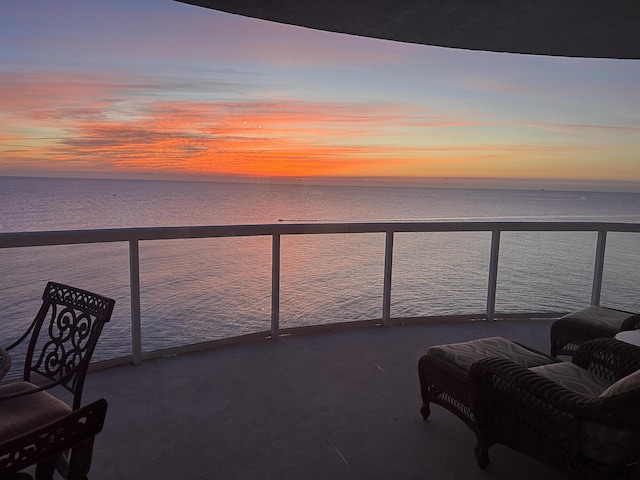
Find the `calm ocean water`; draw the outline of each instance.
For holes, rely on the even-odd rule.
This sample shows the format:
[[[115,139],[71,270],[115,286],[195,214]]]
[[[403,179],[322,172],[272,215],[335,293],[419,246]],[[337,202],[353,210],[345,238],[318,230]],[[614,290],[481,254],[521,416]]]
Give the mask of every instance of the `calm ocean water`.
[[[299,222],[349,222],[434,220],[558,220],[640,222],[640,194],[626,193],[320,186],[0,177],[0,232],[98,228]],[[142,295],[143,349],[149,350],[270,329],[271,240],[267,237],[142,242],[140,246]],[[282,237],[280,322],[282,327],[377,318],[382,314],[384,234]],[[77,285],[117,299],[113,320],[104,332],[96,359],[130,354],[128,244],[114,244],[0,249],[1,272],[0,297],[4,342],[26,327],[35,313],[44,284],[50,280]],[[397,234],[394,243],[392,317],[478,313],[485,309],[490,243],[490,233]],[[588,305],[590,298],[596,238],[595,233],[508,233],[502,234],[496,312],[543,311],[568,311]],[[640,237],[633,234],[612,234],[608,236],[602,304],[640,312],[640,297],[637,290],[640,278]]]

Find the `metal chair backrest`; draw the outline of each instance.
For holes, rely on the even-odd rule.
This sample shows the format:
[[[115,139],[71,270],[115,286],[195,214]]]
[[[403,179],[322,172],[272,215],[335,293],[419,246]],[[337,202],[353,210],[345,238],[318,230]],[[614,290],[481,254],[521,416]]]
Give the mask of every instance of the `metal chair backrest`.
[[[95,347],[104,325],[111,317],[116,301],[87,291],[50,281],[44,290],[42,306],[28,330],[14,345],[20,342],[31,332],[31,336],[25,359],[23,379],[32,382],[32,376],[37,375],[58,382],[74,395],[73,409],[79,408],[86,373]]]

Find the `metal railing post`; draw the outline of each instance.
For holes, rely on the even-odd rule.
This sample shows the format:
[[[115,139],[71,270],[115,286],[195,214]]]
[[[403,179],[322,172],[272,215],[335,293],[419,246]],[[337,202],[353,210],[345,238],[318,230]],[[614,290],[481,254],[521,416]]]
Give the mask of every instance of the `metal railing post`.
[[[602,283],[603,277],[605,256],[607,233],[605,230],[598,231],[594,270],[592,287],[591,304],[593,306],[599,306],[600,302]]]
[[[271,339],[278,339],[279,335],[279,309],[280,287],[280,243],[281,238],[279,234],[272,234],[272,281],[271,304]]]
[[[386,231],[385,254],[384,275],[383,294],[383,304],[382,321],[384,326],[388,326],[391,314],[390,310],[391,308],[391,294],[392,272],[393,249],[394,235],[394,231]]]
[[[487,294],[486,317],[487,320],[494,320],[495,312],[495,304],[497,284],[498,262],[499,256],[500,230],[492,230],[490,262],[489,267],[488,289]]]
[[[129,240],[130,279],[131,313],[132,358],[134,365],[138,365],[142,363],[141,317],[140,294],[139,252],[139,244],[138,240]]]

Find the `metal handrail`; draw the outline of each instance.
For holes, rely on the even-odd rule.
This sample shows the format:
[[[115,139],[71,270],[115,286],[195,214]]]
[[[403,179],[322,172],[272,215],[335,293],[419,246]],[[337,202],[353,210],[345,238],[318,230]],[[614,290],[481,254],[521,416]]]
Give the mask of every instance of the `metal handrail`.
[[[640,224],[607,222],[522,222],[433,221],[425,222],[328,223],[298,224],[281,223],[277,224],[123,228],[109,229],[0,233],[0,248],[9,248],[117,242],[129,242],[132,345],[132,357],[135,364],[142,362],[141,316],[140,311],[140,273],[139,242],[155,240],[249,236],[272,236],[271,338],[278,338],[279,332],[280,267],[281,235],[382,233],[386,234],[384,265],[382,324],[386,326],[390,321],[393,248],[395,233],[491,232],[491,250],[488,277],[487,301],[485,315],[488,320],[494,319],[500,240],[501,232],[597,232],[597,238],[591,300],[592,305],[599,305],[603,277],[607,232],[640,232]]]

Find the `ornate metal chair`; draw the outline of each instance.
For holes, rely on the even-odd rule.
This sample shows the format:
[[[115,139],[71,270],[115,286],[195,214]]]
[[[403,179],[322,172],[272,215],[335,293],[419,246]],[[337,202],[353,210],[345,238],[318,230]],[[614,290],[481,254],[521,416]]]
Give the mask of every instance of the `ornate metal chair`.
[[[592,306],[570,313],[553,322],[550,333],[551,341],[551,355],[573,355],[579,346],[586,341],[601,338],[611,338],[621,331],[630,330],[640,328],[640,314],[599,306]]]
[[[111,317],[115,301],[90,292],[50,281],[44,290],[42,306],[27,331],[15,342],[5,349],[10,352],[28,338],[22,380],[8,381],[0,384],[0,440],[19,436],[65,416],[80,407],[86,373],[95,347],[104,325]],[[63,387],[74,397],[71,406],[50,393],[53,387]]]
[[[52,479],[54,473],[57,460],[64,452],[68,452],[69,463],[65,479],[70,480],[85,480],[89,471],[91,461],[94,439],[97,434],[102,430],[107,408],[107,400],[101,399],[66,415],[53,422],[21,435],[0,441],[0,478],[7,480],[33,478],[21,470],[36,464],[35,474],[37,480]]]
[[[474,364],[470,372],[471,383],[477,399],[476,407],[478,446],[476,453],[481,469],[489,464],[488,449],[495,444],[503,444],[548,465],[562,473],[576,479],[632,478],[640,478],[640,469],[637,462],[640,458],[640,416],[637,409],[640,404],[640,348],[614,339],[605,338],[584,342],[577,350],[571,362],[564,362],[527,369],[508,360],[496,358],[486,359]]]

